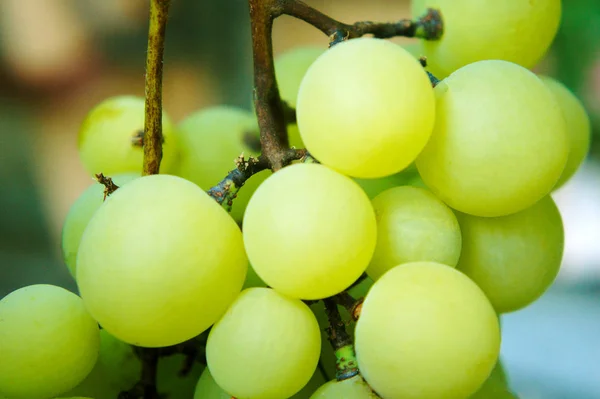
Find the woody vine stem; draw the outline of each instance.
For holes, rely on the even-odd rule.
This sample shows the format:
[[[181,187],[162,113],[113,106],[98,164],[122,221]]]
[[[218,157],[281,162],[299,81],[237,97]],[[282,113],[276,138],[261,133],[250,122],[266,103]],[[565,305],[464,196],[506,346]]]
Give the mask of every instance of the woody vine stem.
[[[369,34],[379,38],[388,38],[396,36],[417,37],[429,40],[439,39],[443,32],[442,17],[437,10],[429,9],[425,15],[415,21],[406,19],[390,23],[377,23],[365,21],[348,24],[336,20],[322,13],[299,0],[248,0],[250,10],[254,69],[254,101],[260,132],[261,155],[256,158],[245,159],[241,156],[236,162],[236,167],[224,179],[209,190],[208,194],[219,203],[230,207],[237,192],[252,175],[268,168],[275,172],[295,160],[307,158],[312,161],[305,149],[289,148],[286,117],[289,113],[280,96],[275,76],[272,40],[272,29],[274,20],[281,15],[288,15],[307,22],[328,36],[330,47],[343,41]],[[164,45],[170,0],[150,0],[149,28],[145,83],[145,110],[143,175],[158,174],[162,157],[162,77]],[[338,296],[324,300],[329,322],[329,337],[337,356],[337,378],[341,380],[356,375],[358,371],[351,342],[339,313],[338,305],[354,309],[353,317],[358,318],[360,306],[353,306],[351,297],[345,292]],[[144,364],[140,382],[129,392],[123,393],[122,397],[159,398],[156,388],[156,363],[161,351],[144,349],[136,351]],[[162,352],[167,354],[178,353],[177,349]]]

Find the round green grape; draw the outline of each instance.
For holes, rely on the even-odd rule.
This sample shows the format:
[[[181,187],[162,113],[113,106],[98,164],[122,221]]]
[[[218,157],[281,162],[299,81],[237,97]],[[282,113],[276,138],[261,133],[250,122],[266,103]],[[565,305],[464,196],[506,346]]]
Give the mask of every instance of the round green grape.
[[[261,279],[267,284],[282,293],[291,297],[305,299],[319,299],[337,294],[353,283],[365,270],[372,256],[376,238],[376,226],[375,215],[368,198],[358,185],[349,178],[319,164],[295,164],[284,168],[271,176],[258,188],[248,205],[243,227],[244,242],[250,262]]]
[[[468,64],[482,60],[504,60],[516,63],[531,69],[544,55],[550,46],[557,32],[561,17],[561,0],[534,0],[530,1],[516,0],[417,0],[412,3],[413,17],[421,17],[429,7],[440,10],[443,22],[443,35],[441,40],[423,40],[423,49],[430,65],[447,76],[456,70]]]
[[[208,367],[206,367],[196,385],[194,395],[194,399],[231,399],[232,396],[226,392],[217,384],[212,376]]]
[[[557,103],[538,77],[526,69],[510,62],[493,60],[474,63],[460,69],[436,86],[436,124],[431,138],[416,163],[420,176],[433,193],[451,207],[464,213],[488,217],[501,216],[517,212],[531,206],[551,191],[562,172],[568,156],[568,143],[564,120]]]
[[[86,117],[79,131],[78,146],[80,157],[87,171],[92,175],[102,173],[107,176],[129,172],[141,174],[143,166],[143,148],[141,142],[144,129],[145,107],[145,101],[143,97],[127,96],[117,96],[105,100],[93,108]],[[179,159],[178,145],[173,126],[168,116],[163,112],[163,155],[160,169],[162,173],[172,173],[176,170]]]
[[[494,218],[483,218],[457,213],[463,237],[462,253],[457,268],[471,278],[486,294],[497,312],[504,313],[521,309],[534,301],[543,294],[556,278],[561,264],[564,245],[564,232],[560,213],[551,197],[547,196],[531,207],[511,215]]]
[[[222,105],[203,109],[190,115],[178,125],[177,134],[181,149],[181,160],[178,175],[195,183],[206,191],[220,182],[228,173],[236,167],[235,161],[242,153],[246,156],[257,156],[259,152],[252,149],[245,141],[246,135],[258,129],[255,115],[243,109]],[[263,171],[249,179],[239,192],[238,197],[234,200],[231,213],[235,220],[241,221],[247,204],[251,195],[256,189],[272,172]]]
[[[304,47],[297,47],[280,54],[275,59],[275,73],[281,98],[291,106],[295,108],[299,89],[302,81],[307,71],[317,58],[325,52],[325,48],[313,46],[306,46]]]
[[[377,218],[378,231],[377,236],[377,245],[367,273],[373,280],[377,280],[388,270],[402,263],[418,261],[433,261],[455,267],[459,259],[461,248],[461,234],[459,225],[452,210],[430,192],[424,189],[408,186],[403,186],[386,190],[375,198],[372,202]]]
[[[105,188],[102,184],[94,183],[84,191],[70,208],[65,220],[62,231],[62,240],[61,244],[64,261],[73,277],[76,275],[76,259],[79,246],[83,233],[88,223],[98,208],[102,205],[104,198],[104,192]],[[113,182],[119,187],[140,176],[136,174],[120,174],[112,177]]]
[[[269,288],[251,288],[243,291],[223,316],[212,328],[207,341],[206,352],[207,363],[211,373],[218,385],[233,396],[243,398],[279,399],[290,397],[299,391],[308,383],[315,371],[319,357],[321,344],[319,326],[311,310],[300,300],[288,298]]]
[[[589,150],[591,138],[591,126],[589,117],[582,103],[566,86],[554,79],[546,76],[540,76],[541,80],[553,94],[560,107],[566,123],[566,128],[569,140],[569,146],[570,150],[566,165],[554,189],[561,187],[572,177],[584,160]]]
[[[100,338],[98,325],[86,310],[82,301],[78,296],[60,287],[50,285],[40,284],[25,287],[12,292],[0,301],[0,394],[15,399],[52,398],[71,389],[81,382],[93,368],[98,356]]]
[[[384,191],[391,188],[405,185],[417,174],[416,167],[413,164],[401,172],[385,177],[373,179],[364,179],[354,178],[353,180],[357,182],[369,197],[372,199]]]
[[[300,88],[297,105],[297,121],[301,136],[307,148],[321,163],[350,176],[361,178],[377,178],[391,175],[404,169],[412,163],[425,145],[431,134],[435,115],[435,101],[429,78],[417,60],[400,46],[385,40],[370,38],[359,38],[340,43],[326,52],[315,61],[306,74]]]
[[[241,232],[236,224],[218,204],[196,185],[179,177],[164,175],[152,175],[139,178],[116,190],[103,204],[92,218],[82,238],[77,259],[77,280],[84,303],[90,312],[103,327],[120,340],[137,346],[154,347],[174,345],[194,337],[212,325],[225,311],[241,290],[247,269],[247,261],[244,251]]]
[[[494,368],[491,374],[477,392],[470,396],[469,399],[512,399],[513,397],[508,388],[508,382],[504,370],[500,361],[499,361]]]
[[[379,398],[372,390],[360,375],[358,375],[342,381],[332,380],[321,386],[309,399],[338,399],[342,398],[347,399],[374,399]]]
[[[433,262],[414,262],[398,266],[385,273],[371,288],[365,299],[355,330],[355,346],[358,365],[363,377],[378,394],[385,398],[419,399],[466,398],[477,390],[488,377],[497,361],[500,347],[500,332],[496,313],[480,288],[463,274],[451,267]]]

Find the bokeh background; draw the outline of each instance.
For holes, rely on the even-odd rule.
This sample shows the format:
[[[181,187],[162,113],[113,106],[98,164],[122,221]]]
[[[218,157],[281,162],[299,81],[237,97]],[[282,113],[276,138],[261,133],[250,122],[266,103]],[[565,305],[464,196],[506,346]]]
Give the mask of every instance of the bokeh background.
[[[76,146],[78,128],[88,110],[106,97],[123,94],[143,95],[148,0],[0,0],[0,298],[17,288],[34,283],[53,283],[75,290],[75,285],[60,257],[60,237],[62,224],[69,207],[83,190],[93,182],[80,163]],[[555,195],[566,224],[566,248],[563,267],[555,284],[544,297],[527,309],[503,317],[503,358],[514,388],[524,399],[600,399],[600,162],[600,16],[600,0],[569,0],[563,2],[563,22],[554,44],[537,70],[558,78],[580,97],[592,118],[594,137],[589,157],[577,175]],[[164,106],[175,122],[193,111],[209,105],[226,104],[249,108],[252,90],[250,27],[246,0],[173,0],[167,36],[164,85]],[[409,2],[400,0],[314,0],[307,3],[344,22],[362,20],[387,21],[409,16]],[[288,17],[276,20],[274,31],[275,53],[300,45],[327,46],[327,38],[312,27]],[[408,43],[409,39],[398,38],[397,43]]]

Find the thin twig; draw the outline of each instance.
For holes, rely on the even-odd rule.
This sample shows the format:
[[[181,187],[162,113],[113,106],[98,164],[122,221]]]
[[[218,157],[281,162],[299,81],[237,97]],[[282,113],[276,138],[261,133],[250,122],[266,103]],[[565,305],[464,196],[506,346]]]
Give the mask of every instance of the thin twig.
[[[336,379],[339,381],[353,377],[359,373],[351,337],[347,332],[345,324],[342,320],[334,298],[328,298],[323,300],[329,323],[328,332],[329,334],[328,339],[334,350],[336,357]]]
[[[157,370],[158,363],[160,352],[160,348],[143,348],[134,346],[134,351],[141,361],[142,365],[142,369],[140,381],[133,386],[130,390],[124,391],[119,394],[118,399],[160,399],[160,395],[158,393],[156,384]]]
[[[103,200],[107,200],[105,199],[120,187],[114,183],[111,177],[106,177],[101,173],[98,174],[94,174],[96,179],[100,184],[104,185],[104,195]]]
[[[144,146],[143,175],[158,174],[162,157],[162,146],[163,142],[162,127],[162,89],[164,44],[170,0],[150,0],[150,11],[148,41],[148,47],[146,65],[145,88],[146,99],[145,104],[145,121],[143,141]]]
[[[358,320],[360,315],[360,311],[362,308],[363,298],[355,299],[348,293],[344,291],[333,297],[335,303],[345,308],[351,316],[354,321]]]

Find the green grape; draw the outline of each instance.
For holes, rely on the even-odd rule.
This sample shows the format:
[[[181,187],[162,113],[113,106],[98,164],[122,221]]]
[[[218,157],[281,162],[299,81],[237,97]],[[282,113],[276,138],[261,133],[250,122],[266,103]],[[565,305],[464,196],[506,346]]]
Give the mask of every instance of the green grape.
[[[561,83],[547,76],[540,76],[541,80],[553,94],[560,107],[565,120],[569,143],[570,150],[568,159],[565,167],[555,187],[557,189],[569,180],[577,170],[585,158],[589,150],[591,137],[591,127],[589,117],[583,105],[577,97],[565,86]]]
[[[363,377],[378,394],[385,398],[420,399],[451,399],[466,398],[477,390],[488,377],[497,361],[500,347],[500,333],[497,315],[482,290],[463,274],[449,266],[433,262],[414,262],[401,265],[390,270],[375,282],[366,297],[355,330],[355,346],[358,365]]]
[[[229,106],[215,106],[193,113],[179,124],[177,134],[181,149],[181,160],[178,175],[195,183],[206,191],[221,181],[228,173],[236,167],[235,161],[242,153],[247,156],[257,156],[257,152],[252,150],[245,142],[246,135],[258,128],[255,116],[251,113],[243,109]],[[270,175],[271,171],[264,171],[249,179],[239,192],[238,198],[233,202],[232,215],[238,222],[242,220],[245,208],[251,195],[262,181]]]
[[[84,191],[70,208],[65,220],[62,231],[62,251],[64,260],[72,276],[75,277],[76,273],[76,259],[79,246],[83,233],[88,223],[98,208],[102,205],[104,198],[104,185],[95,182]],[[140,176],[136,174],[120,174],[112,177],[114,183],[119,187]]]
[[[247,264],[241,233],[237,225],[218,204],[196,185],[179,177],[164,175],[152,175],[139,178],[120,188],[109,197],[91,219],[82,238],[77,259],[77,280],[82,297],[88,310],[105,329],[120,340],[137,346],[154,347],[174,345],[196,336],[213,324],[225,311],[241,290],[247,269]]]
[[[244,221],[244,242],[249,259],[255,270],[265,283],[282,293],[291,297],[305,299],[318,299],[328,297],[340,292],[353,283],[364,271],[373,254],[376,237],[376,224],[374,212],[368,198],[358,185],[349,178],[319,164],[294,164],[275,173],[259,187],[249,202]]]
[[[477,392],[470,396],[469,399],[508,399],[513,398],[512,394],[508,390],[508,382],[504,370],[500,361],[498,361],[491,374]]]
[[[297,47],[278,55],[275,59],[275,73],[281,98],[291,106],[295,108],[299,89],[302,81],[307,71],[317,58],[325,52],[325,48],[310,46],[304,47]]]
[[[225,392],[214,380],[207,367],[202,374],[196,386],[194,399],[231,399],[232,396]],[[308,383],[304,388],[290,398],[291,399],[309,399],[311,394],[320,386],[325,382],[324,378],[318,369],[317,369]]]
[[[321,163],[350,176],[361,178],[377,178],[391,175],[404,169],[412,163],[425,145],[431,134],[434,121],[435,109],[434,97],[428,76],[415,58],[400,46],[385,40],[370,38],[360,38],[343,42],[333,47],[316,60],[306,74],[299,90],[297,108],[297,121],[301,136],[307,148]]]
[[[462,253],[457,268],[471,278],[484,291],[497,312],[504,313],[520,309],[531,303],[544,293],[554,280],[558,272],[561,263],[564,245],[564,232],[560,213],[551,197],[547,196],[531,207],[512,215],[494,218],[483,218],[457,213],[463,237]]]
[[[375,198],[372,202],[377,218],[378,229],[377,238],[377,245],[372,259],[367,271],[368,275],[374,280],[379,279],[385,272],[399,264],[416,261],[434,261],[455,267],[459,259],[461,248],[461,234],[459,225],[452,210],[430,192],[424,189],[408,186],[403,186],[386,190]]]
[[[218,385],[233,396],[243,399],[281,399],[290,397],[299,391],[308,383],[315,371],[320,354],[320,335],[318,323],[308,306],[299,300],[286,297],[269,288],[251,288],[243,291],[219,321],[211,328],[206,347],[206,358],[211,373]]]
[[[98,355],[99,345],[99,330],[97,324],[88,313],[79,297],[63,288],[50,285],[40,284],[25,287],[12,292],[0,301],[0,394],[14,399],[49,398],[65,392],[79,384],[93,368]]]
[[[565,125],[557,103],[541,81],[536,75],[524,68],[510,62],[493,60],[474,63],[460,69],[436,86],[436,124],[430,140],[416,162],[419,173],[426,185],[442,200],[451,207],[465,213],[486,217],[501,216],[517,212],[532,205],[550,192],[563,170],[568,156],[568,144]]]
[[[196,385],[193,399],[231,399],[232,396],[224,391],[215,381],[210,372],[208,366],[203,372],[201,376]]]
[[[199,362],[195,362],[189,372],[184,375],[179,375],[186,360],[186,356],[182,354],[177,354],[166,357],[160,358],[158,363],[157,372],[157,388],[159,393],[165,394],[170,398],[193,398],[196,385],[204,370],[205,366]]]
[[[135,142],[138,135],[144,131],[145,101],[143,97],[127,96],[117,96],[105,100],[92,109],[88,114],[79,130],[78,145],[81,160],[90,174],[102,173],[108,176],[116,174],[129,172],[141,174],[143,165],[143,147]],[[161,173],[172,173],[176,170],[179,159],[178,148],[173,125],[167,115],[163,113],[163,155],[161,165]]]
[[[338,399],[342,398],[347,399],[374,399],[379,398],[372,390],[360,375],[341,381],[333,380],[328,382],[319,388],[309,399]]]
[[[531,69],[545,54],[553,40],[559,26],[561,15],[561,0],[538,0],[534,1],[512,0],[497,1],[493,0],[419,0],[412,3],[413,17],[419,17],[425,13],[426,8],[440,9],[443,21],[443,37],[439,40],[423,41],[424,53],[432,67],[443,72],[446,76],[465,65],[482,60],[504,60],[516,63]]]

